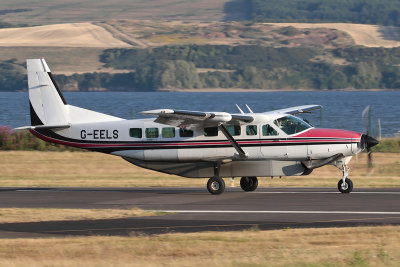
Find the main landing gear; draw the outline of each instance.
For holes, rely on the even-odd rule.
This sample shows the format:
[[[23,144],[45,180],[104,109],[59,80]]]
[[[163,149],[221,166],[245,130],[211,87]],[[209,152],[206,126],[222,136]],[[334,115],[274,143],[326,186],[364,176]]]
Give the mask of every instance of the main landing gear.
[[[225,189],[225,184],[224,180],[220,177],[213,177],[209,179],[207,184],[207,188],[210,193],[214,195],[221,194]]]
[[[210,193],[215,195],[223,193],[225,189],[225,183],[224,181],[221,177],[215,176],[209,179],[207,184],[207,188]],[[258,186],[258,181],[257,177],[242,177],[240,181],[240,185],[241,187],[244,191],[249,192],[256,190]]]
[[[210,193],[214,195],[217,195],[223,193],[225,189],[225,183],[223,179],[219,176],[220,172],[221,162],[216,162],[214,166],[214,176],[209,179],[207,183],[207,188]]]
[[[343,163],[341,167],[337,167],[342,171],[343,175],[342,178],[338,183],[338,190],[342,193],[348,193],[352,192],[353,188],[353,183],[348,177],[348,173],[350,170],[350,169],[347,165]]]
[[[207,183],[207,188],[210,193],[214,195],[217,195],[223,193],[225,189],[225,183],[223,179],[219,176],[220,171],[221,163],[216,163],[214,166],[214,176],[209,179]],[[258,181],[257,177],[242,177],[240,181],[240,185],[243,190],[247,192],[255,191],[258,186]]]
[[[258,180],[257,177],[242,177],[240,181],[240,185],[243,190],[247,192],[253,191],[257,188],[258,184]]]

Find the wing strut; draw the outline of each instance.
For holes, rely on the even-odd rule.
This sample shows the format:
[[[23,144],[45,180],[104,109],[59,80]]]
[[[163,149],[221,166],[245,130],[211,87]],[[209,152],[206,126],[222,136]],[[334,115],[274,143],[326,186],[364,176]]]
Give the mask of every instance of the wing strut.
[[[226,137],[238,153],[240,158],[247,158],[247,155],[243,150],[232,136],[228,131],[224,125],[222,124],[221,123],[218,127],[221,131]]]

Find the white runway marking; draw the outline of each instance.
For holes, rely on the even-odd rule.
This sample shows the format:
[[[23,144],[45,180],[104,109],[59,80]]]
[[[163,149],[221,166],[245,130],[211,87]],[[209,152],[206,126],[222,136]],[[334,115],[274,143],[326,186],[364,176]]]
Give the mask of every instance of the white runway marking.
[[[242,213],[265,214],[350,214],[373,215],[400,215],[400,212],[393,212],[387,211],[389,212],[379,211],[282,211],[276,210],[278,211],[268,210],[269,211],[261,210],[256,210],[252,211],[244,210],[152,210],[150,211],[158,212],[181,213]]]

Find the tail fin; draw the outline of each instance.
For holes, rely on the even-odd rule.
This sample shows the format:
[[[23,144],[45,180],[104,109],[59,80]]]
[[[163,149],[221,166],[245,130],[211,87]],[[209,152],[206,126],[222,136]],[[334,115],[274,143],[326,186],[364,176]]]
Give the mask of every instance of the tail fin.
[[[31,125],[34,126],[44,125],[46,127],[60,128],[73,123],[85,123],[123,120],[120,118],[93,111],[69,105],[67,103],[55,81],[45,60],[43,59],[27,59],[27,65],[28,81],[30,105],[31,121]]]
[[[44,59],[27,59],[27,65],[28,81],[31,118],[31,126],[40,125],[61,125],[68,124],[66,101],[56,83]]]

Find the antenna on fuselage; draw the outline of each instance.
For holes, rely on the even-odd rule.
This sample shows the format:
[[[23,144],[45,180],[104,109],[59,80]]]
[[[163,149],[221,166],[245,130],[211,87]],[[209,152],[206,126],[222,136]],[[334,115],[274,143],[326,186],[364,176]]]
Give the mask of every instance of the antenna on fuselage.
[[[241,114],[245,114],[241,108],[236,104],[235,104],[238,109],[239,110]]]
[[[250,113],[254,113],[251,109],[247,104],[245,104]]]

